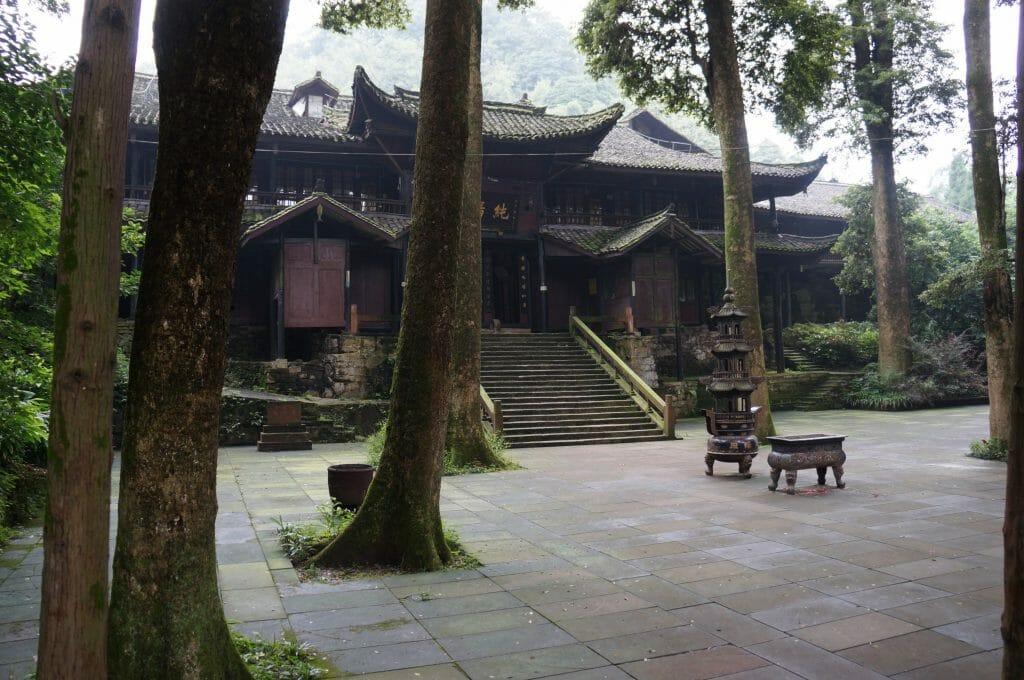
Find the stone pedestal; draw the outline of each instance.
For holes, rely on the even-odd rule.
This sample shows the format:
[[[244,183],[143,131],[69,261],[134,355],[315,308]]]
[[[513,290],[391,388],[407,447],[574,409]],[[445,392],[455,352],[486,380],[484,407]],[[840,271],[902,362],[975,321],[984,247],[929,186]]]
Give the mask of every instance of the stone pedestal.
[[[257,451],[278,451],[311,450],[312,442],[308,429],[301,423],[302,409],[301,404],[296,402],[268,402],[266,408],[266,414],[264,423],[257,446]]]

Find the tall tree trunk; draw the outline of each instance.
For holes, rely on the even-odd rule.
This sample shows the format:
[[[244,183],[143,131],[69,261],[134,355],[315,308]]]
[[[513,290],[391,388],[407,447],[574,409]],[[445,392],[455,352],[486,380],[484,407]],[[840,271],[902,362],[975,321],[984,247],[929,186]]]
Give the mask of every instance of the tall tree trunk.
[[[48,465],[48,498],[44,532],[44,560],[37,677],[47,680],[106,676],[111,440],[117,297],[120,263],[120,232],[127,135],[138,29],[139,0],[99,0],[86,6],[71,116],[66,130],[67,146],[57,277],[53,378]]]
[[[759,300],[749,147],[745,123],[743,92],[738,64],[733,23],[733,6],[731,0],[703,0],[708,27],[710,66],[707,73],[715,123],[722,151],[725,243],[727,279],[736,292],[736,304],[749,314],[744,332],[753,349],[750,355],[751,375],[762,378],[752,396],[752,402],[762,407],[758,417],[757,435],[761,438],[775,434],[766,380],[765,357]]]
[[[983,294],[985,318],[986,355],[990,411],[989,416],[990,438],[1005,441],[1009,439],[1011,390],[1010,367],[1012,358],[1013,308],[1010,275],[1003,263],[1007,243],[1004,218],[1004,196],[1000,170],[996,133],[991,74],[990,17],[988,0],[965,0],[964,28],[967,66],[968,116],[971,130],[974,194],[984,269]]]
[[[473,3],[476,15],[471,25],[469,110],[468,115],[469,130],[462,215],[462,230],[459,246],[454,316],[455,327],[452,372],[454,381],[446,447],[454,465],[461,466],[501,467],[502,462],[489,447],[482,428],[480,398],[480,323],[482,312],[481,217],[480,213],[482,182],[482,113],[483,101],[480,71],[481,1]]]
[[[377,474],[357,515],[345,531],[312,560],[322,566],[349,564],[387,564],[410,570],[437,570],[452,558],[442,532],[439,507],[442,461],[452,393],[451,359],[453,348],[454,299],[463,209],[469,107],[471,33],[479,12],[479,0],[428,0],[414,176],[415,189],[409,240],[407,297],[403,309],[386,438]]]
[[[159,151],[147,231],[146,248],[134,336],[122,461],[119,514],[110,622],[109,655],[111,678],[246,678],[250,677],[231,641],[218,592],[215,543],[216,489],[219,407],[240,221],[261,121],[270,96],[283,39],[289,0],[161,0],[157,6],[154,32],[160,101]]]
[[[1024,677],[1024,293],[1024,221],[1018,218],[1016,228],[1016,297],[1014,303],[1014,344],[1011,362],[1011,395],[1009,449],[1007,471],[1005,516],[1003,529],[1004,541],[1004,606],[1001,629],[1004,645],[1002,678],[1009,680]],[[1024,120],[1024,3],[1020,3],[1019,15],[1017,65],[1017,88],[1016,107],[1018,120]],[[1017,178],[1018,188],[1024,181],[1024,137],[1017,135]],[[1017,191],[1017,213],[1024,216],[1024,192]]]
[[[869,14],[865,14],[863,0],[848,0],[847,5],[854,33],[855,88],[862,105],[872,164],[874,229],[872,252],[875,274],[875,291],[879,333],[879,373],[889,376],[904,376],[910,367],[911,357],[906,343],[910,335],[910,307],[906,257],[895,179],[893,129],[893,87],[890,79],[881,76],[893,67],[893,22],[888,12],[887,0],[868,0]]]

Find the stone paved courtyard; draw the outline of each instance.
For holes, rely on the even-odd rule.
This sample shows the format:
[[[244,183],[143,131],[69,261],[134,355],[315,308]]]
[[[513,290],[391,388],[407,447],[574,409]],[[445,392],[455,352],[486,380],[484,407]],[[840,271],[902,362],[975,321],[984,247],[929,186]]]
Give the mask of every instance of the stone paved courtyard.
[[[755,461],[750,481],[731,477],[736,465],[717,464],[714,479],[703,475],[703,422],[681,422],[678,442],[574,448],[516,449],[511,454],[526,470],[445,479],[442,502],[445,521],[486,565],[478,570],[405,575],[333,585],[300,583],[276,544],[274,517],[305,521],[327,497],[325,465],[363,460],[365,445],[323,445],[310,452],[263,454],[248,446],[222,450],[218,555],[226,615],[240,631],[274,637],[290,631],[325,655],[338,677],[367,673],[370,678],[448,679],[679,680],[710,678],[741,680],[900,678],[997,678],[1000,660],[1001,542],[1005,465],[964,457],[969,442],[987,433],[986,406],[889,414],[841,411],[776,414],[781,434],[832,432],[847,435],[846,490],[818,491],[813,470],[800,472],[797,496],[769,492],[766,448]],[[42,554],[38,529],[33,529],[0,554],[0,678],[21,678],[34,667]]]

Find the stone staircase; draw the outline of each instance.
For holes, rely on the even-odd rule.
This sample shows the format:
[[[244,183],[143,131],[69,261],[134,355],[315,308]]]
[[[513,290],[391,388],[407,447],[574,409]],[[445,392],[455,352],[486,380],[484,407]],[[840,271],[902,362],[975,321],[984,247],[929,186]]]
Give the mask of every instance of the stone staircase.
[[[836,396],[848,388],[850,383],[858,374],[849,372],[842,373],[836,372],[830,372],[825,380],[809,391],[803,394],[794,404],[795,410],[806,411],[814,411],[835,408]]]
[[[792,364],[797,370],[804,371],[824,371],[828,369],[820,365],[797,350],[788,347],[784,347],[783,354],[788,364]]]
[[[620,387],[618,383],[567,333],[534,334],[486,333],[482,335],[481,381],[491,400],[501,401],[504,418],[504,436],[512,447],[600,444],[664,439],[662,431]]]

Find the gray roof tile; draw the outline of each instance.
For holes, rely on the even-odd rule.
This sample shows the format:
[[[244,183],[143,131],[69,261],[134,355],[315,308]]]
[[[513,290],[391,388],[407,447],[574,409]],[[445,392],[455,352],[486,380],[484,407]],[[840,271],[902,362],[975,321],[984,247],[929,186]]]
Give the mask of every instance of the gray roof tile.
[[[623,168],[680,171],[691,172],[722,173],[722,159],[707,153],[671,149],[658,144],[626,125],[616,125],[605,137],[597,150],[588,161],[593,165]],[[795,179],[814,175],[825,165],[826,157],[804,163],[775,165],[759,163],[751,163],[752,174],[756,177],[769,177]]]

